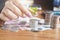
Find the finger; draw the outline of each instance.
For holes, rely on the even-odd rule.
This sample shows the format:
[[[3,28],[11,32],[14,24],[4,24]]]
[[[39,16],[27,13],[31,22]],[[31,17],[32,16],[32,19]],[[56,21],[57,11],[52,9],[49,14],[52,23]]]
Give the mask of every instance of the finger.
[[[10,20],[10,19],[6,17],[2,12],[0,15],[0,19],[4,21],[6,21]]]
[[[31,13],[29,12],[25,6],[20,3],[20,1],[18,2],[13,2],[24,14],[25,12],[25,15],[29,16],[27,17],[32,17]]]
[[[18,16],[22,16],[22,12],[20,11],[18,7],[17,7],[10,1],[11,2],[7,1],[5,5],[5,7],[9,9],[15,14]]]
[[[22,17],[24,18],[28,17],[23,13],[22,12]]]
[[[17,17],[13,12],[8,9],[6,9],[2,11],[8,18],[12,19],[16,19]]]

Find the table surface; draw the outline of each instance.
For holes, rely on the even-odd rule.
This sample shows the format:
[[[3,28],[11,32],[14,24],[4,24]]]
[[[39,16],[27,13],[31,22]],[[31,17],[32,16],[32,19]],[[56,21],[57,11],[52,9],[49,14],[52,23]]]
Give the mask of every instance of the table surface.
[[[19,32],[12,32],[5,30],[0,30],[0,40],[60,40],[60,28],[58,29],[46,30],[45,31],[35,32],[24,30],[25,31],[20,30]]]

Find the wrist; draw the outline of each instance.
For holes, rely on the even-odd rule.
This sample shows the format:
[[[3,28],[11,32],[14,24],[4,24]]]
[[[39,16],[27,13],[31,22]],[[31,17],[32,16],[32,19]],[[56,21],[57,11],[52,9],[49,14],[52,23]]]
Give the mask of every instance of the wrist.
[[[4,24],[4,21],[0,19],[0,26],[1,28]]]

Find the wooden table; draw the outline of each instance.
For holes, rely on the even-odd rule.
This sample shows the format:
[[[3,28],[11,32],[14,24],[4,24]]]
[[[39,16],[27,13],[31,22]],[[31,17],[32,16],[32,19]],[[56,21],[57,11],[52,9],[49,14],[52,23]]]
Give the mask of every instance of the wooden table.
[[[58,31],[55,29],[43,31],[37,32],[26,31],[25,29],[25,31],[21,31],[21,30],[18,32],[12,32],[5,30],[0,30],[0,40],[60,40],[60,29],[59,27]]]

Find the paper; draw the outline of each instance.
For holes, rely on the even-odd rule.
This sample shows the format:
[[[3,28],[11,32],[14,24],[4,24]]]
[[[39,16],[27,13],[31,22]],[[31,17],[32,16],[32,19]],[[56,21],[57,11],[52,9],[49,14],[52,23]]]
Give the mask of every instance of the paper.
[[[10,20],[5,22],[4,26],[1,28],[4,30],[8,30],[14,32],[18,32],[20,30],[31,30],[32,29],[29,24],[30,23],[30,19],[32,18],[23,18],[19,17],[18,19],[14,20]],[[43,28],[39,28],[38,26],[39,31],[42,30],[44,30],[44,27],[42,25],[41,27]],[[44,20],[42,19],[40,19],[36,18],[41,21],[38,22],[43,23],[44,23]],[[34,17],[34,19],[35,19],[35,18]],[[45,28],[45,29],[46,29],[47,28]]]

